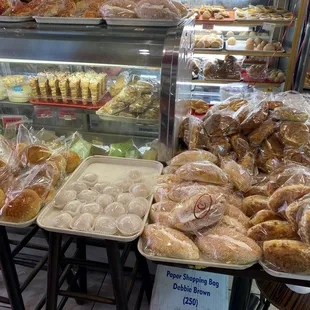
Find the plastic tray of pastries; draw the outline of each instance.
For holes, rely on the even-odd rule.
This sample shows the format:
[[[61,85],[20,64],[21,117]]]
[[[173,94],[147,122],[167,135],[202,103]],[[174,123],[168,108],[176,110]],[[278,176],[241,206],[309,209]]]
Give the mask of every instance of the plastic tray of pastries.
[[[33,20],[33,17],[29,16],[1,16],[0,14],[0,22],[6,22],[15,23],[29,21]]]
[[[93,18],[65,17],[50,17],[34,16],[33,18],[35,19],[37,23],[44,24],[68,24],[87,25],[97,25],[102,23],[104,19],[100,18]]]
[[[112,184],[115,181],[125,178],[127,173],[131,171],[138,171],[143,177],[145,182],[155,180],[153,179],[161,174],[163,167],[161,163],[155,161],[113,157],[101,156],[92,156],[84,160],[76,170],[58,192],[56,196],[70,189],[71,184],[77,181],[81,181],[86,174],[95,174],[99,177],[96,182],[101,183],[107,181]],[[124,242],[129,242],[135,240],[142,233],[148,217],[149,210],[153,200],[153,196],[152,194],[147,198],[148,202],[148,208],[146,213],[142,219],[142,224],[139,231],[132,235],[122,235],[118,232],[115,234],[106,234],[97,232],[91,229],[89,230],[79,230],[67,228],[60,228],[52,225],[52,219],[61,214],[62,210],[55,208],[55,199],[43,210],[37,220],[39,226],[48,231],[56,232],[66,234],[84,236],[93,238],[114,240]],[[98,216],[104,214],[100,213]]]
[[[234,45],[229,45],[226,39],[225,46],[227,51],[237,51],[235,52],[242,51],[242,52],[246,51],[250,52],[267,53],[273,52],[278,53],[284,53],[285,51],[282,46],[280,50],[266,50],[246,49],[247,41],[237,40],[236,41]]]
[[[138,242],[138,249],[141,255],[142,255],[148,259],[154,261],[179,264],[199,266],[209,267],[213,267],[226,269],[243,270],[248,268],[257,263],[255,262],[254,262],[250,264],[243,265],[227,264],[222,263],[210,262],[202,260],[189,260],[170,258],[162,256],[148,255],[150,254],[145,253],[142,239],[141,236]]]

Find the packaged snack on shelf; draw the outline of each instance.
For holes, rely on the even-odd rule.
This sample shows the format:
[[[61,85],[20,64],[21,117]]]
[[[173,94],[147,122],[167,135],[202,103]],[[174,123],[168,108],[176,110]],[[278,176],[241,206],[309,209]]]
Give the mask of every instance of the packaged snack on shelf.
[[[110,146],[110,150],[108,155],[111,156],[122,157],[137,158],[141,157],[141,155],[134,142],[132,139],[129,140],[123,143],[119,143],[111,144]]]

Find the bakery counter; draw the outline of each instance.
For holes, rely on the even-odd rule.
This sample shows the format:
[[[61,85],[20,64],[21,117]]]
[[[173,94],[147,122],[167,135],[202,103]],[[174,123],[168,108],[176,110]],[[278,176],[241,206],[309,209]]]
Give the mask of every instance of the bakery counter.
[[[243,51],[225,50],[217,51],[206,49],[205,50],[199,49],[199,51],[195,50],[194,53],[195,56],[198,57],[201,55],[206,55],[210,54],[217,55],[239,55],[249,56],[270,57],[275,57],[288,58],[292,55],[288,49],[286,52],[279,52],[269,51],[271,52],[266,51],[260,52],[262,51],[249,51],[245,50]]]

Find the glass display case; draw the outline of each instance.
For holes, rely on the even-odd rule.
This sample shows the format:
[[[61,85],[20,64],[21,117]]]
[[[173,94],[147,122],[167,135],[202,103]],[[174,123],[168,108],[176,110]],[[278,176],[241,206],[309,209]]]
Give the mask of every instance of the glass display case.
[[[190,97],[191,70],[188,64],[193,52],[193,35],[194,23],[193,18],[174,28],[156,27],[140,27],[59,25],[37,24],[32,22],[21,24],[0,24],[0,73],[2,77],[0,87],[2,125],[21,120],[31,122],[35,129],[44,128],[53,132],[57,135],[78,131],[103,154],[152,159],[164,161],[172,157],[175,151],[179,124],[182,118],[190,110],[183,99]]]

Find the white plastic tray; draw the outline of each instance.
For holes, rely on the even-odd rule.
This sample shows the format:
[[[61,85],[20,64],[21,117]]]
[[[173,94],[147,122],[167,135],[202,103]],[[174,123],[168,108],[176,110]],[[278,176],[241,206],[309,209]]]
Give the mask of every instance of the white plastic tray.
[[[33,20],[33,17],[29,16],[0,16],[0,22],[6,22],[15,23],[29,21]]]
[[[239,40],[241,41],[236,41],[236,44],[234,45],[228,45],[226,40],[226,50],[229,51],[243,51],[241,52],[248,51],[250,53],[256,52],[259,53],[268,53],[272,52],[279,53],[284,53],[285,51],[282,46],[281,50],[274,52],[276,51],[265,51],[247,50],[245,49],[246,43],[246,41],[243,41]]]
[[[129,171],[134,169],[140,171],[145,176],[151,179],[153,179],[161,174],[163,167],[161,163],[155,161],[123,158],[102,156],[92,156],[83,161],[81,164],[62,187],[59,192],[66,190],[71,183],[77,181],[83,174],[91,172],[97,174],[99,178],[97,182],[108,180],[111,182],[118,180]],[[54,227],[49,224],[50,218],[60,214],[61,210],[52,207],[54,202],[51,202],[40,214],[37,220],[37,224],[42,228],[48,231],[66,234],[82,236],[100,239],[105,239],[125,242],[129,242],[134,240],[141,235],[148,217],[149,210],[145,215],[143,219],[143,224],[140,230],[137,234],[131,236],[113,235],[107,235],[98,233],[93,231],[87,232]],[[149,199],[149,209],[150,209],[153,199],[152,195]]]
[[[299,274],[295,273],[287,273],[273,270],[268,267],[263,262],[259,262],[259,264],[263,267],[264,271],[272,276],[281,278],[285,278],[292,279],[301,280],[310,281],[310,275]]]
[[[181,23],[184,19],[178,20],[157,19],[150,20],[150,19],[129,18],[104,18],[105,22],[106,21],[107,25],[122,26],[131,26],[144,27],[142,26],[151,27],[171,27],[176,26]]]
[[[246,269],[256,264],[256,262],[251,264],[243,265],[224,264],[220,263],[209,262],[201,260],[189,260],[177,259],[159,256],[155,256],[151,255],[145,253],[143,247],[143,241],[141,237],[140,238],[138,244],[138,249],[141,254],[142,255],[148,259],[154,261],[169,263],[180,264],[199,266],[210,267],[227,269],[242,270]]]
[[[35,19],[37,23],[46,24],[69,24],[88,25],[97,25],[103,22],[103,18],[88,18],[68,17],[46,17],[34,16],[33,18]]]

